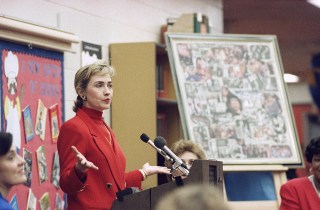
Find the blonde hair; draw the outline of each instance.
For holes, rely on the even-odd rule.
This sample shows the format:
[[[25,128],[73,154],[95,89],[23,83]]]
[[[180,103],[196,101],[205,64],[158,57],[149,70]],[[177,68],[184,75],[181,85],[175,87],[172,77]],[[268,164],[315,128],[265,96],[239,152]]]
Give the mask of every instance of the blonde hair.
[[[181,156],[184,152],[188,151],[195,154],[198,158],[198,159],[202,160],[206,159],[206,156],[203,150],[200,145],[196,144],[194,141],[188,140],[182,140],[182,139],[176,142],[172,145],[171,149],[177,156]]]
[[[99,60],[89,65],[87,65],[81,68],[76,72],[74,82],[74,87],[78,95],[76,100],[74,103],[73,112],[77,112],[78,108],[81,108],[83,105],[83,99],[79,96],[78,92],[86,89],[89,82],[93,75],[110,75],[112,78],[115,74],[115,69],[111,66],[110,66],[106,60]]]
[[[180,157],[184,152],[190,152],[196,155],[199,160],[205,160],[206,158],[206,156],[204,151],[201,146],[196,143],[196,142],[189,140],[185,140],[181,139],[173,144],[171,147],[172,152],[176,154],[176,155]],[[172,166],[172,163],[168,160],[165,160],[164,165],[169,168],[173,167]],[[172,174],[167,174],[166,176],[168,181],[171,181],[172,179]]]
[[[156,210],[188,210],[230,210],[230,208],[223,197],[222,193],[216,186],[207,184],[192,184],[186,186],[180,187],[162,197],[158,202],[155,207]]]

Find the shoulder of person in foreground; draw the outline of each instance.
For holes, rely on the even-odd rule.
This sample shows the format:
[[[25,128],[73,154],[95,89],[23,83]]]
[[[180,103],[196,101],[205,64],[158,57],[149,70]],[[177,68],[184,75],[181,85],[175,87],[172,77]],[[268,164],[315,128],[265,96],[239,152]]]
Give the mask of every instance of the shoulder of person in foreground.
[[[299,178],[295,178],[291,180],[288,181],[281,186],[280,191],[281,201],[280,210],[300,210],[301,206],[300,207],[301,196],[303,197],[308,196],[309,193],[313,186],[308,178],[309,177],[303,177]]]
[[[305,185],[308,181],[309,182],[311,181],[307,178],[309,177],[299,177],[301,178],[296,178],[289,180],[280,187],[301,187],[301,185]]]
[[[186,186],[180,187],[170,192],[161,198],[156,205],[156,210],[182,210],[180,209],[187,210],[231,210],[223,196],[222,192],[218,188],[213,185],[196,184],[192,184]]]

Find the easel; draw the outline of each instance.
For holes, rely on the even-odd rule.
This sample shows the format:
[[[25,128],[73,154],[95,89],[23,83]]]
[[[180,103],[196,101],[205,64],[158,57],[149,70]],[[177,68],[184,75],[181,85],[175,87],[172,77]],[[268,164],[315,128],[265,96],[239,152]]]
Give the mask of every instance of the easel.
[[[276,201],[228,201],[229,205],[234,209],[241,210],[248,210],[246,209],[255,210],[278,210],[280,206],[281,201],[280,194],[280,189],[281,185],[285,183],[287,181],[286,172],[288,168],[282,165],[224,165],[223,167],[223,171],[226,172],[272,172],[273,176],[274,185],[277,199]],[[227,200],[226,190],[224,185],[224,196]]]

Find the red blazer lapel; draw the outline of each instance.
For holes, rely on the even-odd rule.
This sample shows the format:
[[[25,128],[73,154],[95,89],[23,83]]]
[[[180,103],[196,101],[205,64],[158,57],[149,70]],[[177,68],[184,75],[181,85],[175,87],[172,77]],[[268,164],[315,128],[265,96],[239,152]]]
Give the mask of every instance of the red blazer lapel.
[[[125,179],[124,175],[125,169],[118,168],[125,163],[118,162],[122,160],[120,159],[122,158],[117,157],[121,151],[117,151],[120,149],[115,137],[111,129],[109,129],[112,137],[114,146],[114,150],[113,151],[112,145],[109,144],[105,138],[104,134],[95,126],[91,126],[95,124],[93,120],[85,114],[82,110],[78,110],[77,114],[84,122],[87,125],[95,143],[101,152],[104,156],[110,167],[110,171],[119,189],[122,190],[125,186],[124,187]]]

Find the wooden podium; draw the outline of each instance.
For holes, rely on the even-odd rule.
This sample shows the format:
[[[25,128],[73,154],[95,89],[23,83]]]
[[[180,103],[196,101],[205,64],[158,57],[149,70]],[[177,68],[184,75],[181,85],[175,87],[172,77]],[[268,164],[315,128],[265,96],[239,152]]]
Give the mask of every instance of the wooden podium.
[[[156,187],[144,190],[134,194],[124,196],[122,201],[118,200],[118,199],[113,202],[112,210],[121,210],[125,209],[128,210],[132,209],[147,210],[153,210],[156,204],[161,197],[166,194],[178,187],[183,187],[184,185],[200,183],[201,184],[205,183],[211,184],[223,191],[223,164],[221,161],[203,160],[195,160],[189,174],[187,178],[182,180],[183,181],[182,186],[178,182],[174,181],[160,185]]]

